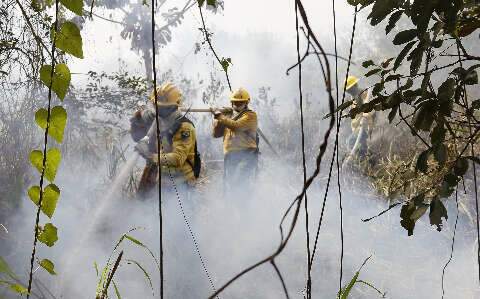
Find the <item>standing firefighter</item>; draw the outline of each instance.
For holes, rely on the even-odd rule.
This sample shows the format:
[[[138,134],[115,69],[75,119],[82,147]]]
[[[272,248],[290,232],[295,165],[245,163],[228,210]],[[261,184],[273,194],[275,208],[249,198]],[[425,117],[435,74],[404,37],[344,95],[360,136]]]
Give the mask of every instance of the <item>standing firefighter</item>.
[[[187,189],[194,185],[200,169],[200,163],[196,145],[196,135],[193,123],[178,111],[182,98],[180,90],[173,83],[166,83],[157,88],[157,101],[161,142],[160,149],[161,185],[172,192],[174,186],[180,189]],[[158,152],[155,116],[155,95],[153,91],[149,99],[153,107],[137,111],[131,119],[131,134],[134,141],[138,142],[134,149],[147,161],[137,191],[144,196],[151,191],[158,181]]]
[[[370,133],[373,128],[374,118],[374,111],[367,113],[360,113],[355,116],[351,123],[352,132],[347,141],[350,153],[345,162],[349,162],[352,158],[363,159],[366,157],[368,149],[367,140]],[[359,79],[354,76],[348,76],[346,83],[346,90],[352,97],[354,101],[351,108],[358,107],[369,102],[369,97],[368,90],[364,90],[358,86]]]
[[[259,151],[258,146],[257,123],[257,116],[255,112],[249,109],[248,104],[250,100],[249,94],[244,88],[240,88],[233,92],[230,98],[231,104],[233,109],[233,113],[222,113],[218,111],[214,111],[214,115],[213,136],[216,138],[223,137],[224,163],[224,178],[226,187],[231,190],[236,187],[246,190],[251,187],[256,175]]]

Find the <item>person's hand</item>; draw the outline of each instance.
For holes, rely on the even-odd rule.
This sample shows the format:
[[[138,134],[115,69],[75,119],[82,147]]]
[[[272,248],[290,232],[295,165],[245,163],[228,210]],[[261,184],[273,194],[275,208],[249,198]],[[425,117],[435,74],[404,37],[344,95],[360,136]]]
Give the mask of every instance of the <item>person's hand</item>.
[[[218,109],[216,109],[213,111],[214,119],[218,119],[217,120],[221,118],[222,116],[222,112]]]
[[[139,153],[139,155],[148,160],[151,159],[151,155],[148,144],[148,140],[144,139],[141,139],[136,145],[134,149]]]

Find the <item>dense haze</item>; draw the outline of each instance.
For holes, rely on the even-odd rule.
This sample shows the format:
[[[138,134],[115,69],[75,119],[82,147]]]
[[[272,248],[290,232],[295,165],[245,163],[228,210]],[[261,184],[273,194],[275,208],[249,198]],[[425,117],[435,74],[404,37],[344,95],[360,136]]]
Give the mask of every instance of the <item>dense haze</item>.
[[[274,108],[253,102],[253,108],[258,109],[260,126],[276,146],[281,146],[281,139],[290,138],[298,147],[282,156],[284,161],[274,156],[265,143],[261,143],[260,173],[254,194],[237,194],[237,198],[222,195],[222,178],[219,165],[221,141],[209,138],[211,118],[195,116],[200,152],[206,156],[206,180],[191,199],[180,198],[184,211],[214,284],[217,288],[241,270],[273,252],[280,240],[278,225],[284,212],[302,188],[299,122],[292,122],[290,131],[282,131],[266,116],[277,117],[276,121],[298,119],[298,82],[296,70],[286,76],[285,71],[296,62],[294,7],[292,1],[246,1],[225,1],[225,9],[216,14],[207,11],[207,25],[213,33],[212,42],[221,56],[231,57],[233,65],[229,68],[233,87],[244,86],[257,99],[260,87],[270,87],[269,96],[277,99]],[[140,201],[118,194],[105,201],[111,186],[111,148],[102,148],[94,157],[72,150],[60,167],[57,181],[62,193],[53,222],[59,229],[59,240],[52,249],[41,245],[37,256],[55,261],[57,276],[50,276],[41,268],[34,274],[59,298],[94,298],[97,279],[93,262],[103,267],[117,240],[130,229],[142,227],[131,233],[159,256],[158,202],[156,198]],[[389,206],[388,201],[374,194],[363,179],[356,179],[354,184],[347,180],[343,187],[345,247],[343,285],[347,284],[365,259],[372,255],[359,277],[386,293],[386,298],[440,298],[442,293],[441,284],[442,269],[448,259],[456,212],[454,200],[448,201],[449,218],[442,232],[436,232],[426,217],[418,222],[412,237],[401,227],[398,208],[366,224],[361,219],[371,217]],[[176,196],[167,193],[164,197],[165,282],[166,298],[206,298],[212,291],[180,209]],[[94,17],[86,21],[82,31],[85,60],[72,59],[70,65],[75,89],[83,89],[88,82],[86,73],[90,71],[111,73],[120,70],[143,76],[145,71],[141,57],[130,49],[130,41],[120,38],[121,26]],[[174,75],[198,82],[210,80],[210,74],[225,84],[224,76],[205,44],[195,55],[195,43],[203,41],[198,11],[195,7],[186,14],[182,24],[172,30],[172,42],[159,50],[157,68],[160,74],[172,70]],[[333,177],[313,268],[313,298],[335,298],[338,289],[340,265],[340,223],[339,198]],[[447,269],[445,282],[446,298],[479,298],[474,240],[470,224],[465,217],[459,219],[453,260]],[[307,105],[308,173],[313,171],[313,161],[328,121],[313,121],[316,116],[326,114],[327,100],[316,59],[312,55],[303,67],[304,91]],[[10,242],[0,246],[1,253],[23,279],[27,276],[32,243],[35,208],[26,195],[17,215],[6,223]],[[133,265],[124,265],[119,268],[115,279],[123,298],[159,298],[159,273],[147,251],[124,241],[124,259],[135,259],[150,273],[154,288],[154,296],[140,269]],[[306,275],[305,221],[303,210],[292,239],[278,261],[292,298],[303,298]],[[282,298],[283,294],[280,282],[271,266],[266,264],[243,277],[221,294],[219,298]],[[366,12],[360,12],[352,73],[360,75],[365,71],[358,65],[366,58],[383,58],[392,48],[378,49],[385,41],[372,37],[374,30],[366,22]],[[304,1],[311,24],[328,53],[334,53],[331,2]],[[315,235],[332,152],[327,151],[321,174],[309,192],[311,239]],[[338,54],[347,58],[354,10],[343,1],[337,2]],[[133,142],[127,134],[121,135],[114,131],[114,145],[126,149],[126,160],[132,155]],[[379,294],[363,285],[357,285],[351,298],[378,298]],[[117,19],[122,12],[97,9],[96,14]],[[121,129],[127,130],[132,108],[119,119]],[[186,100],[194,105],[204,106],[200,98],[203,90],[197,90],[198,98]],[[345,62],[339,61],[339,78],[344,79]],[[216,102],[227,106],[227,96]],[[136,176],[143,165],[143,160],[137,163]],[[124,163],[115,168],[114,174],[120,173]],[[10,298],[8,294],[0,292],[0,297]],[[139,95],[137,101],[144,101],[145,97]],[[74,129],[70,123],[65,130]],[[349,171],[343,177],[353,176]]]

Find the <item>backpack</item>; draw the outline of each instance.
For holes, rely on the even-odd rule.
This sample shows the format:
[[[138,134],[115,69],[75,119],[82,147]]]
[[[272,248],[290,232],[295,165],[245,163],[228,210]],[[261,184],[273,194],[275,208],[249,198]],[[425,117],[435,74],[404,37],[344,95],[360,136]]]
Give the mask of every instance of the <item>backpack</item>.
[[[173,136],[179,129],[182,124],[186,122],[191,124],[194,128],[195,127],[192,121],[187,118],[184,116],[175,121],[175,123],[168,130],[166,133],[166,136],[170,144],[171,142],[172,144]],[[201,156],[197,148],[197,143],[195,139],[194,154],[194,162],[192,163],[187,159],[186,161],[191,167],[193,171],[195,178],[198,178],[200,174],[201,168]]]

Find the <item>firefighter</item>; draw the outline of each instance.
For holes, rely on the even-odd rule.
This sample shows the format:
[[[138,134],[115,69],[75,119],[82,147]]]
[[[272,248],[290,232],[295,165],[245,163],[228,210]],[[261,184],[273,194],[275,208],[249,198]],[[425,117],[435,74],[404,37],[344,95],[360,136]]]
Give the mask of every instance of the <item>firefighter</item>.
[[[196,135],[193,123],[178,111],[182,98],[180,90],[173,84],[168,82],[157,88],[157,101],[161,142],[160,149],[161,183],[163,188],[165,187],[167,191],[176,187],[180,189],[188,189],[194,185],[199,172],[200,163],[196,145]],[[138,187],[139,195],[145,195],[150,192],[159,180],[158,169],[158,153],[155,117],[155,92],[151,93],[150,100],[151,104],[150,108],[137,110],[131,120],[131,136],[136,143],[135,150],[147,161]]]
[[[367,113],[360,113],[356,115],[354,119],[352,119],[351,126],[352,132],[347,141],[347,145],[350,151],[350,153],[347,158],[346,162],[354,158],[364,159],[366,157],[368,149],[367,140],[373,128],[375,117],[375,111]],[[359,78],[352,76],[348,76],[346,83],[346,91],[350,94],[354,101],[352,105],[352,108],[362,105],[369,102],[369,95],[368,90],[365,90],[358,85]]]
[[[230,191],[236,187],[246,190],[251,187],[256,175],[259,151],[258,146],[257,123],[257,114],[248,107],[250,100],[250,95],[244,88],[240,88],[233,92],[230,98],[232,109],[232,113],[222,113],[218,110],[214,111],[213,136],[215,138],[223,137],[224,165],[224,175],[225,187]]]

